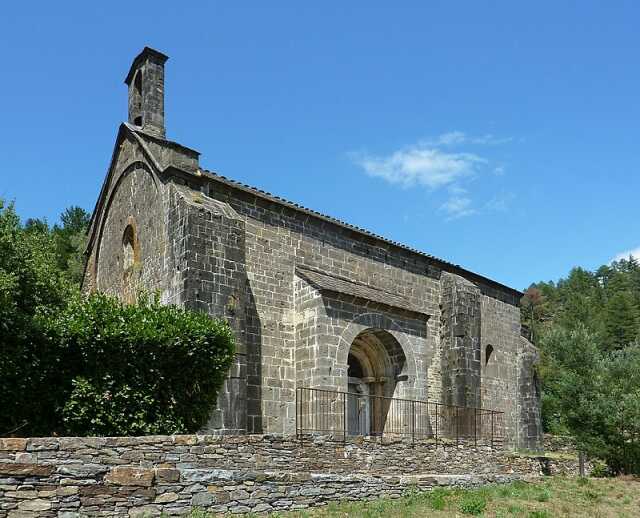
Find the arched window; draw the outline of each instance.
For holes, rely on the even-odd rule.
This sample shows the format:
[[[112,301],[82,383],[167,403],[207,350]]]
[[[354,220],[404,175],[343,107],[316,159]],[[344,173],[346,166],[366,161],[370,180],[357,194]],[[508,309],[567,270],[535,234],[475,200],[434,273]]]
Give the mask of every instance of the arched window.
[[[492,345],[490,344],[486,346],[485,355],[485,366],[488,365],[490,359],[492,355],[494,349]]]
[[[139,259],[139,256],[137,244],[137,239],[135,233],[134,225],[130,224],[126,226],[123,235],[123,268],[125,272],[129,271]]]

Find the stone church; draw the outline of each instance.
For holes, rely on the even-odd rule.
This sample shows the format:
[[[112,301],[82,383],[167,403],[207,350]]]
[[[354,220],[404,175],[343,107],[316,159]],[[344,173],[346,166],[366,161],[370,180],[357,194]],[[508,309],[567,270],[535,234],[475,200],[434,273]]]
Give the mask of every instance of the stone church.
[[[323,389],[328,394],[359,394],[379,398],[358,408],[349,400],[342,427],[355,426],[354,434],[385,430],[384,418],[374,401],[430,402],[465,409],[489,409],[501,412],[506,442],[512,447],[537,448],[541,435],[539,390],[535,370],[538,354],[521,329],[519,301],[523,293],[481,275],[253,187],[242,184],[201,167],[198,152],[166,138],[164,115],[164,79],[166,55],[146,47],[134,60],[125,80],[128,90],[128,120],[119,127],[109,168],[97,201],[90,226],[84,289],[104,291],[132,301],[140,289],[158,292],[162,301],[207,313],[230,322],[237,339],[236,357],[206,429],[210,433],[256,433],[295,434],[300,412],[298,397],[300,389]]]

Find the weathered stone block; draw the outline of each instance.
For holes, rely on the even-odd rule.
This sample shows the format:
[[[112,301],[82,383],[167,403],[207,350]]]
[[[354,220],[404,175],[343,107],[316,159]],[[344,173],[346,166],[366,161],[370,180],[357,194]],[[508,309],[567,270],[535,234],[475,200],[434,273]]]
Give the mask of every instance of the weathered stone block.
[[[19,503],[18,509],[22,511],[27,511],[38,512],[45,511],[51,509],[52,505],[50,501],[42,499],[36,499],[32,500],[26,500]]]
[[[159,468],[155,470],[155,474],[157,483],[174,483],[180,481],[180,470],[176,469],[166,468]]]
[[[58,474],[84,478],[91,477],[92,478],[99,474],[107,472],[109,468],[107,466],[96,464],[63,464],[57,470]]]
[[[197,443],[197,436],[191,435],[175,435],[174,437],[173,435],[173,440],[174,444],[179,445],[196,445]]]
[[[230,492],[230,498],[233,500],[243,500],[247,499],[251,496],[250,495],[246,490],[242,489],[238,489]]]
[[[146,518],[152,516],[158,516],[161,514],[161,510],[159,506],[155,505],[143,505],[145,506],[136,507],[129,509],[128,514],[131,517],[135,517]]]
[[[157,504],[161,504],[170,503],[177,501],[179,498],[178,494],[172,492],[169,492],[158,495],[155,499],[155,503]]]
[[[11,510],[8,514],[8,518],[35,518],[39,517],[37,512],[29,511],[15,510]]]
[[[26,449],[27,443],[27,439],[23,438],[2,438],[0,441],[0,451],[22,451]]]
[[[105,481],[109,484],[125,486],[135,486],[150,487],[153,483],[155,470],[131,466],[118,466],[111,469],[105,477]]]
[[[211,505],[214,503],[215,499],[214,495],[208,493],[198,493],[193,495],[191,503],[193,507],[206,507]]]
[[[51,475],[55,469],[55,466],[26,463],[0,463],[0,475],[7,475],[19,477],[25,477],[29,476],[40,477],[47,477]]]
[[[78,486],[65,486],[63,487],[58,487],[56,491],[57,495],[60,497],[65,497],[77,494],[79,490]]]
[[[32,438],[27,440],[26,451],[54,451],[59,449],[59,441],[55,438]]]
[[[222,504],[227,503],[231,501],[231,497],[229,492],[227,491],[214,491],[213,494],[215,498],[215,502],[219,504]]]

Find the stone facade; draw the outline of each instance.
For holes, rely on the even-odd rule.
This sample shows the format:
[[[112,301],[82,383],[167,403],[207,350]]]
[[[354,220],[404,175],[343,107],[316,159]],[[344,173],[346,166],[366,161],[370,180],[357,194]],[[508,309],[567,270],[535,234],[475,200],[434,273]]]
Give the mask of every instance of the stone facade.
[[[325,443],[320,439],[302,443],[295,437],[243,435],[239,436],[178,436],[0,439],[0,518],[107,516],[149,516],[186,514],[192,507],[205,508],[214,512],[240,513],[298,509],[321,505],[331,501],[401,496],[407,489],[429,490],[434,487],[472,487],[484,484],[534,479],[543,474],[577,474],[578,463],[575,453],[563,447],[561,456],[521,455],[500,449],[440,443],[437,448],[433,441],[421,441],[414,444],[398,441],[358,438],[343,444]]]
[[[307,387],[346,391],[361,390],[363,394],[397,397],[503,411],[508,444],[533,449],[540,446],[539,394],[535,386],[536,349],[521,335],[519,301],[521,293],[477,274],[200,168],[199,153],[164,138],[164,55],[146,48],[135,60],[127,77],[129,88],[129,122],[120,126],[110,166],[91,221],[84,288],[109,292],[131,301],[140,288],[159,292],[163,301],[202,311],[229,321],[237,336],[237,356],[206,430],[210,433],[294,433],[296,429],[296,387]],[[379,418],[372,409],[367,418]]]

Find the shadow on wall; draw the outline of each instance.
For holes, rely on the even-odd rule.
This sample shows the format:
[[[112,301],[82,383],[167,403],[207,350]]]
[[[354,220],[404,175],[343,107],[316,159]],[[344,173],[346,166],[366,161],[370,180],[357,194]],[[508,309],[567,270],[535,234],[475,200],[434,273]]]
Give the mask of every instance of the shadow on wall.
[[[263,433],[262,410],[262,326],[257,309],[255,299],[248,278],[246,283],[245,316],[245,327],[246,331],[245,336],[247,356],[247,429],[248,433]]]

